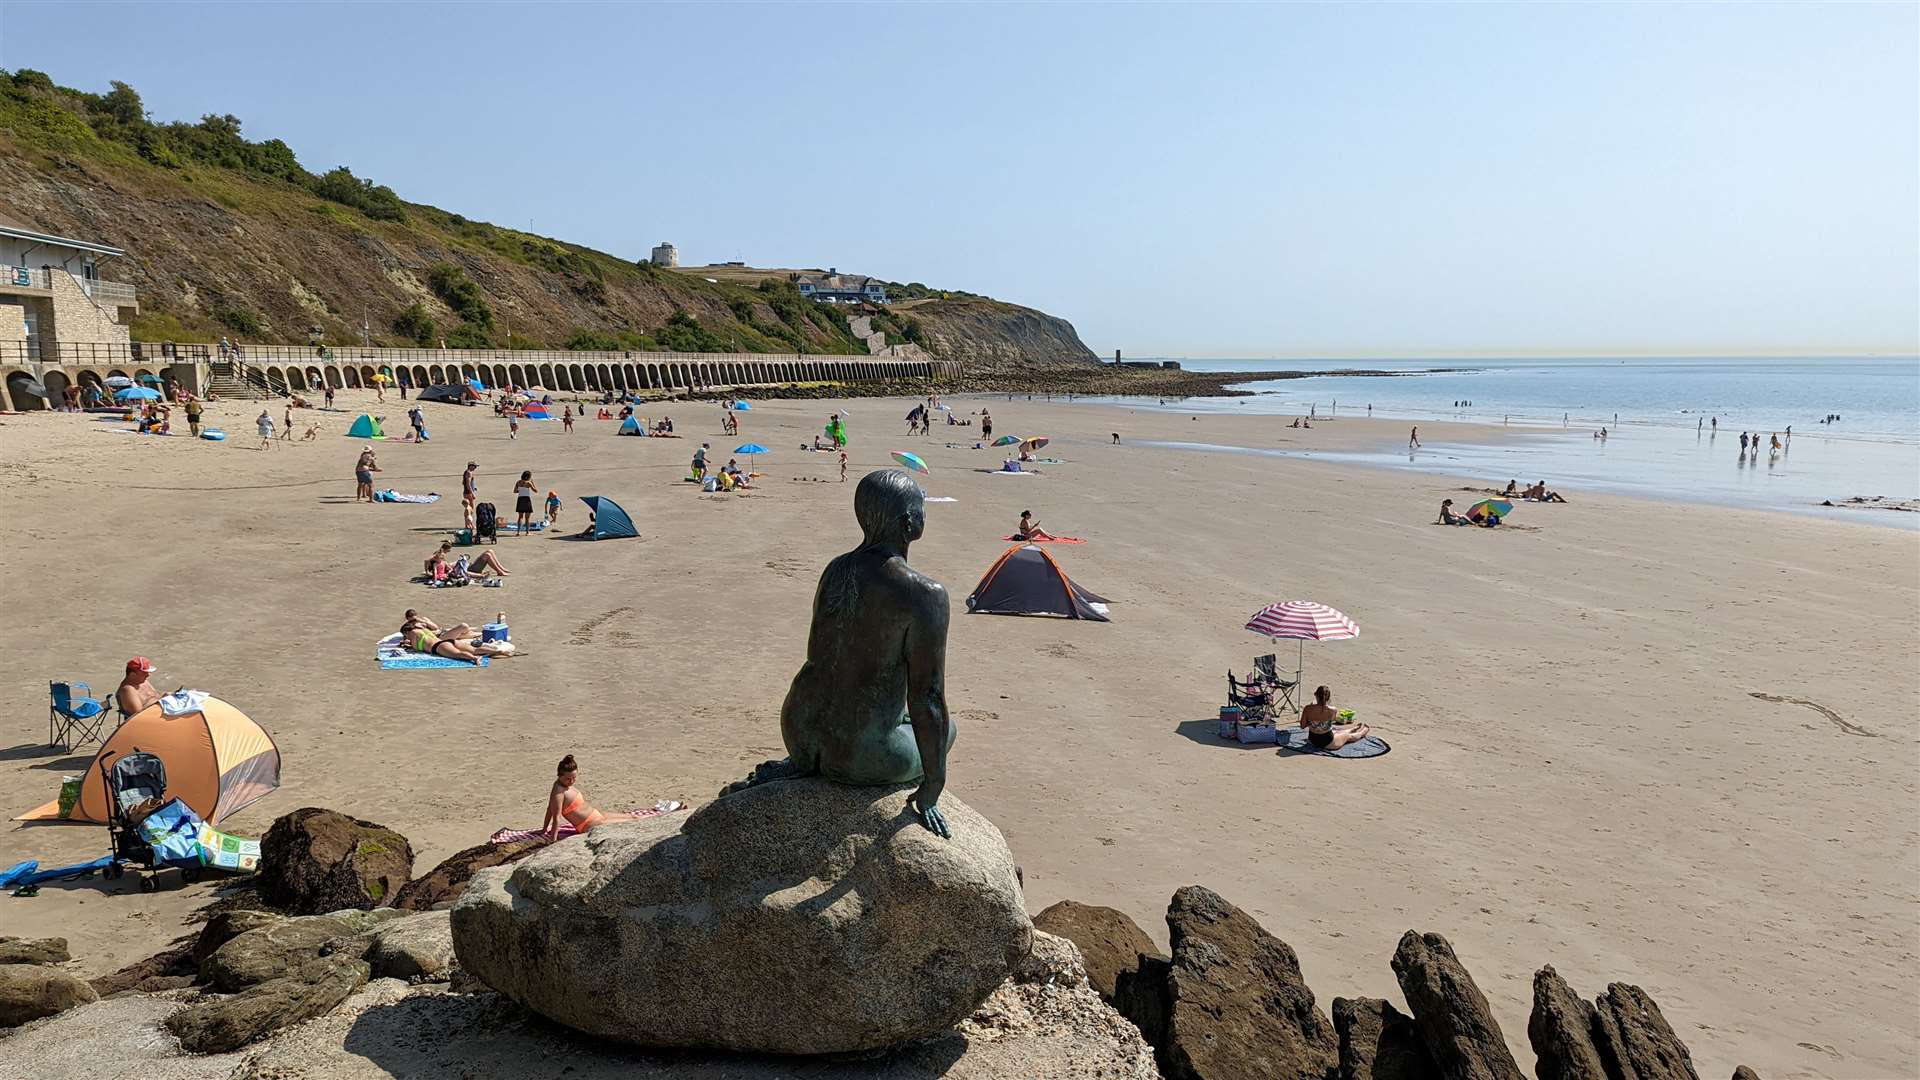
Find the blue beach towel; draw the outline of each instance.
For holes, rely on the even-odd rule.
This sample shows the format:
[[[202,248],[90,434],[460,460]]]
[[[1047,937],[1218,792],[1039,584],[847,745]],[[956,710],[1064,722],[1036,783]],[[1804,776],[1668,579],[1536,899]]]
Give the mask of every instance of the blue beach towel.
[[[488,666],[488,658],[482,656],[476,664],[457,659],[418,653],[396,657],[382,657],[380,663],[381,669],[425,669],[448,668],[471,668]]]
[[[105,869],[115,862],[113,856],[104,856],[90,862],[31,873],[19,879],[17,883],[23,885],[35,885],[49,881],[79,877]]]
[[[37,860],[24,860],[0,872],[0,888],[10,886],[38,870],[39,864]]]
[[[1280,732],[1279,746],[1280,752],[1293,752],[1352,759],[1370,758],[1387,754],[1391,749],[1389,744],[1374,734],[1333,751],[1313,747],[1309,741],[1307,730],[1295,727]]]

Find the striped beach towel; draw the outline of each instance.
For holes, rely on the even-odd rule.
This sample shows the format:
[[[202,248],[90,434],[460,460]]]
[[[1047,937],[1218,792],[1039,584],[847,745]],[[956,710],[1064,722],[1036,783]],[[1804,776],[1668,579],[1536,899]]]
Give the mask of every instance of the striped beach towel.
[[[530,830],[502,828],[489,837],[489,844],[499,845],[542,838],[545,834],[539,829]],[[650,807],[628,811],[638,818],[649,818],[688,809],[686,804],[673,800],[663,800]],[[563,839],[576,835],[577,831],[571,823],[562,821],[556,839]]]

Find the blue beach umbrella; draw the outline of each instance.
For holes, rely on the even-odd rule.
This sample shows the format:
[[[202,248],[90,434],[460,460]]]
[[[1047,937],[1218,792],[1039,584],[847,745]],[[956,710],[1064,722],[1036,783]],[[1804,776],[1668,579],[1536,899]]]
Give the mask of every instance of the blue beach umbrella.
[[[478,392],[483,392],[487,389],[479,379],[470,379],[466,381],[472,389]]]
[[[139,378],[140,382],[152,385],[160,385],[163,381],[161,378],[153,374],[142,374]]]
[[[150,388],[144,387],[131,386],[118,390],[114,396],[121,401],[134,401],[155,400],[162,397],[161,393]]]
[[[740,411],[750,411],[752,407],[749,402],[743,401],[734,401],[733,408]]]
[[[747,454],[750,458],[750,469],[756,466],[755,456],[759,453],[770,452],[767,448],[757,443],[747,443],[735,448],[733,454]]]

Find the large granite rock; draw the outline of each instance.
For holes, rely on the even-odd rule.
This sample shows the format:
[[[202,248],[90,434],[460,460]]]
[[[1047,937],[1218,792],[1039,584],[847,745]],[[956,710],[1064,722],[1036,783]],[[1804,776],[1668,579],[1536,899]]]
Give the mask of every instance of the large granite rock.
[[[1750,1067],[1743,1065],[1737,1065],[1735,1070],[1732,1076],[1732,1080],[1760,1080],[1759,1076]]]
[[[0,964],[0,1028],[14,1027],[97,1000],[98,995],[87,982],[60,969],[38,964]]]
[[[235,908],[215,912],[209,916],[193,944],[191,953],[196,969],[226,943],[244,933],[285,921],[287,916],[251,909]]]
[[[1124,913],[1114,908],[1062,900],[1041,911],[1033,920],[1035,928],[1072,941],[1083,955],[1089,982],[1098,993],[1110,1000],[1114,998],[1119,972],[1137,969],[1141,956],[1161,956],[1159,949],[1148,935]]]
[[[390,902],[411,877],[413,851],[405,837],[391,829],[329,810],[308,806],[275,820],[263,840],[256,882],[265,901],[292,914],[318,914],[350,908],[365,910]]]
[[[1335,998],[1331,1004],[1332,1021],[1338,1037],[1338,1080],[1428,1080],[1438,1074],[1412,1020],[1383,999],[1363,998],[1359,999]]]
[[[502,844],[483,843],[457,852],[400,889],[391,906],[405,910],[424,911],[452,904],[465,889],[473,874],[479,870],[518,861],[545,846],[543,841],[536,839]]]
[[[1528,1025],[1529,1040],[1536,1056],[1536,1080],[1610,1080],[1593,1041],[1596,1020],[1594,1007],[1577,995],[1549,964],[1538,971],[1533,980],[1534,1002]]]
[[[455,961],[449,911],[442,910],[417,913],[385,923],[369,932],[370,944],[364,955],[375,977],[393,978],[410,981],[433,980],[446,981]]]
[[[1241,1077],[1322,1079],[1337,1066],[1338,1042],[1330,1022],[1318,1010],[1291,948],[1264,930],[1256,921],[1208,889],[1191,885],[1175,892],[1167,916],[1172,944],[1172,958],[1165,968],[1165,990],[1157,991],[1141,977],[1163,969],[1150,957],[1143,957],[1141,966],[1116,989],[1130,1016],[1159,1051],[1160,1067],[1170,1080],[1234,1080]]]
[[[954,833],[949,841],[923,829],[905,805],[912,788],[849,788],[816,778],[764,783],[717,800],[694,813],[609,825],[550,847],[512,866],[479,871],[452,910],[453,938],[460,967],[514,1000],[576,1030],[644,1045],[803,1054],[850,1052],[885,1047],[949,1029],[978,1007],[1030,951],[1032,928],[1021,901],[1011,854],[995,826],[949,794],[940,802]]]
[[[1391,964],[1428,1050],[1444,1080],[1524,1080],[1489,1005],[1443,936],[1409,931],[1400,940]]]
[[[234,936],[216,949],[200,966],[200,977],[214,990],[225,993],[235,992],[279,977],[306,962],[334,952],[350,952],[356,957],[366,951],[371,940],[360,937],[384,923],[406,918],[409,914],[389,908],[376,911],[346,910],[323,915],[297,917],[274,921]]]
[[[17,964],[53,965],[67,962],[71,959],[66,938],[25,939],[16,937],[0,937],[0,965]]]
[[[281,1029],[324,1014],[342,1003],[369,979],[369,966],[348,956],[335,955],[306,961],[279,976],[252,986],[237,995],[212,999],[182,1009],[168,1017],[165,1024],[188,1052],[207,1054],[232,1051]]]
[[[1614,982],[1595,1003],[1594,1043],[1611,1080],[1699,1080],[1685,1045],[1680,1041],[1654,1001],[1640,987]]]

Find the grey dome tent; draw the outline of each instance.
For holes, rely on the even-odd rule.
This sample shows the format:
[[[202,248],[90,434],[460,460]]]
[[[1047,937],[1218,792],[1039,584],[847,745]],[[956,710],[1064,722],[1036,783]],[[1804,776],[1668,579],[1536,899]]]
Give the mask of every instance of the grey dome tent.
[[[1012,547],[988,570],[967,600],[968,610],[973,613],[1025,615],[1051,615],[1074,619],[1109,621],[1106,600],[1074,583],[1049,553],[1033,545]]]
[[[611,499],[603,496],[582,496],[581,499],[595,515],[589,536],[594,540],[637,537],[637,530],[626,511]]]

